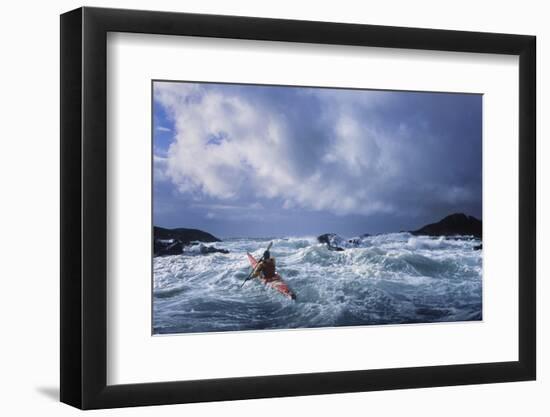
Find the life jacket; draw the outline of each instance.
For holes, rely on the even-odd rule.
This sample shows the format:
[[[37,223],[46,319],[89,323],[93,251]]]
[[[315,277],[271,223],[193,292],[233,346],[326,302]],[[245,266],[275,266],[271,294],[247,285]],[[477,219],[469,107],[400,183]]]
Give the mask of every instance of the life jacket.
[[[274,277],[276,272],[274,260],[272,258],[266,259],[268,260],[263,261],[262,271],[265,279],[270,279]]]

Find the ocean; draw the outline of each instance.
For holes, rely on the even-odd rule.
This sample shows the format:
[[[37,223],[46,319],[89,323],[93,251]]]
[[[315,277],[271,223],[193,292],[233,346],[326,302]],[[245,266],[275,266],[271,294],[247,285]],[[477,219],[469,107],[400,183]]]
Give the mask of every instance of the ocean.
[[[234,238],[207,245],[229,250],[228,254],[199,254],[196,247],[190,247],[181,255],[153,257],[153,334],[163,334],[306,328],[482,320],[482,251],[473,248],[481,243],[479,239],[417,236],[407,233],[393,233],[339,241],[344,251],[332,251],[314,237],[264,238]],[[241,284],[252,270],[245,254],[250,251],[257,259],[272,240],[271,254],[276,260],[278,272],[297,296],[294,302],[255,279],[248,281],[241,289]]]

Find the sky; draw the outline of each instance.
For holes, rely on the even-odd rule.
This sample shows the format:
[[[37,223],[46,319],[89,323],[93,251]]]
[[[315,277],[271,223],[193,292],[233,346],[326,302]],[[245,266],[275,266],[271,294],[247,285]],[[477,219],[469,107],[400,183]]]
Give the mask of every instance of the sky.
[[[310,236],[331,232],[345,236],[413,230],[458,211],[481,219],[482,210],[482,95],[469,94],[206,83],[153,81],[153,221],[156,226],[197,228],[221,237],[251,237]]]

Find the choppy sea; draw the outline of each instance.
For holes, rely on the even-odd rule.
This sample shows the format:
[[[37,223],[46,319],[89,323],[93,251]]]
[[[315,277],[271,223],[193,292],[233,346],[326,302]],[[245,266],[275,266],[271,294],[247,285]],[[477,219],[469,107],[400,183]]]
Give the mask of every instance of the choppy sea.
[[[322,327],[482,320],[482,251],[473,248],[481,242],[475,239],[414,236],[408,233],[396,233],[364,237],[348,245],[344,251],[332,251],[312,237],[300,237],[269,239],[241,238],[228,239],[213,246],[230,250],[229,254],[218,253],[202,255],[190,250],[180,255],[153,258],[153,333],[158,334]],[[296,294],[296,301],[290,300],[255,279],[240,287],[251,269],[245,253],[250,252],[259,258],[270,241],[274,241],[271,251],[276,260],[278,272]]]

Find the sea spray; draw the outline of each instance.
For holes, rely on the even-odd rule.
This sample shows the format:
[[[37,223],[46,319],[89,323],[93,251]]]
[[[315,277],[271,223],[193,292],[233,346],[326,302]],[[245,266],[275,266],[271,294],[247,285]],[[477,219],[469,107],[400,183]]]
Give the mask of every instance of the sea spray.
[[[190,252],[179,255],[153,258],[153,333],[158,334],[266,329],[298,328],[477,320],[482,319],[482,252],[473,248],[481,242],[477,239],[416,236],[406,233],[395,233],[357,238],[346,246],[344,251],[332,251],[312,237],[272,239],[236,238],[216,243],[216,247],[229,250],[228,254],[215,253],[206,255]],[[251,270],[245,252],[250,252],[259,258],[270,240],[274,242],[270,253],[276,258],[278,272],[297,295],[297,301],[289,300],[255,280],[251,280],[241,289],[241,284]]]

